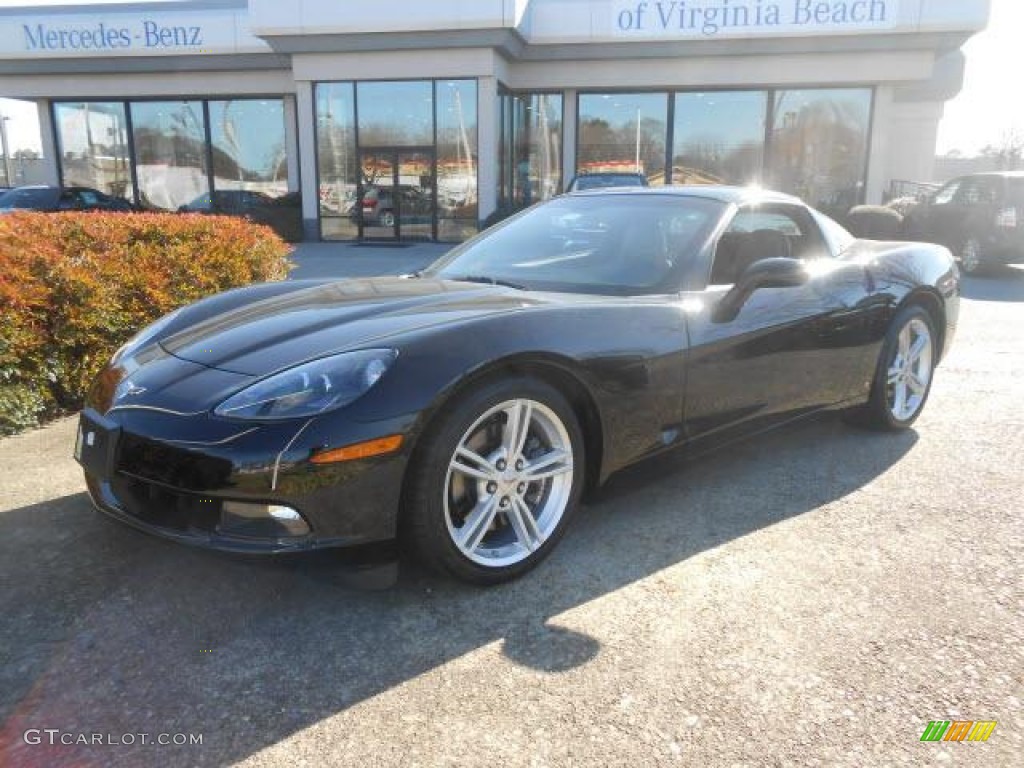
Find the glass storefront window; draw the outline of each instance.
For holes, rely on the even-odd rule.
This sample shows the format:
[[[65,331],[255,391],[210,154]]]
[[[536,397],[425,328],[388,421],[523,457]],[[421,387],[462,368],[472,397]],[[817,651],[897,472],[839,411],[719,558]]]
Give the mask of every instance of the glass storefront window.
[[[288,192],[288,166],[285,141],[284,102],[279,99],[209,101],[209,114],[213,154],[214,190],[243,190],[271,197],[280,197]]]
[[[764,159],[765,123],[767,114],[768,93],[760,91],[718,91],[697,93],[679,93],[675,94],[671,183],[676,184],[716,184],[745,185],[760,182]]]
[[[353,83],[329,83],[316,85],[317,120],[317,150],[319,174],[319,205],[321,221],[321,234],[324,239],[354,239],[358,234],[356,215],[357,194],[360,172],[356,149],[354,87]]]
[[[442,240],[461,240],[476,232],[478,218],[477,85],[476,80],[456,80],[452,81],[436,81],[436,107],[437,143],[436,147],[438,238]]]
[[[357,83],[359,147],[429,146],[434,144],[433,119],[433,87],[431,81],[390,81],[386,82],[361,82]]]
[[[577,174],[604,172],[642,173],[652,186],[664,185],[665,181],[665,161],[667,137],[667,117],[668,93],[613,93],[599,94],[589,93],[579,95]]]
[[[199,202],[210,194],[206,154],[207,150],[205,118],[202,101],[167,101],[163,102],[134,102],[130,105],[139,189],[139,202],[144,208],[171,210]]]
[[[807,202],[828,212],[844,214],[863,199],[872,92],[870,88],[855,89],[778,90],[775,94],[773,129],[768,166],[770,184],[780,190],[799,196]]]
[[[125,105],[120,102],[69,102],[55,104],[54,109],[56,135],[64,184],[91,187],[116,197],[133,199],[130,158]]]
[[[560,193],[562,185],[561,163],[562,99],[561,94],[514,94],[511,100],[512,133],[510,139],[511,162],[508,175],[511,182],[511,197],[517,207],[526,207],[536,202],[549,199]]]

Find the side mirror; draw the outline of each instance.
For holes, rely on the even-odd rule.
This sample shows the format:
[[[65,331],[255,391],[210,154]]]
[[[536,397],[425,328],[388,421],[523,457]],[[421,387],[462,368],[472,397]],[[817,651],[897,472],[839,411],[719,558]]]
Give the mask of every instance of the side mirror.
[[[741,274],[734,286],[722,298],[713,310],[712,321],[720,323],[729,322],[735,319],[744,305],[756,290],[764,288],[776,288],[795,287],[805,284],[809,278],[802,262],[796,259],[779,257],[759,260],[747,267]]]

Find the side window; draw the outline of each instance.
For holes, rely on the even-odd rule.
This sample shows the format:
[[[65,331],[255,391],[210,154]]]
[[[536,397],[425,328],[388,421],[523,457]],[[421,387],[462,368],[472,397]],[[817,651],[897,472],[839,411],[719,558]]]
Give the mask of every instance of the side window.
[[[77,191],[79,198],[84,205],[88,207],[95,207],[99,206],[101,201],[96,193],[90,190],[83,189]]]
[[[949,204],[957,193],[961,186],[962,180],[957,179],[950,182],[940,189],[935,195],[932,200],[932,204],[937,205],[942,205]]]
[[[830,253],[818,227],[805,209],[786,205],[768,205],[742,208],[735,216],[728,229],[722,236],[716,248],[710,283],[714,285],[733,284],[750,265],[759,260],[778,257],[804,259],[825,257]]]
[[[74,191],[70,190],[64,190],[60,195],[57,206],[59,210],[74,210],[81,207],[81,203]]]

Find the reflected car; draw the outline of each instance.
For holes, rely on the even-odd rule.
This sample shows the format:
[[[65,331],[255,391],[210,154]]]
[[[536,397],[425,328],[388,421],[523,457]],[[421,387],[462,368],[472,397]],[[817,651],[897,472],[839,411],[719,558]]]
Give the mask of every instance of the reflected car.
[[[198,213],[210,215],[222,215],[242,217],[254,222],[268,226],[284,239],[291,242],[301,240],[303,235],[300,193],[296,192],[274,197],[261,192],[246,190],[218,190],[211,194],[203,194],[177,210],[181,213]]]
[[[125,199],[112,196],[91,188],[83,187],[23,186],[0,193],[0,212],[7,212],[15,210],[24,210],[48,212],[67,211],[115,211],[126,212],[134,210],[132,204]]]
[[[410,185],[400,185],[396,187],[386,187],[373,185],[365,188],[360,201],[352,210],[353,217],[360,218],[364,226],[394,227],[398,215],[405,223],[429,221],[433,211],[430,194],[418,187]]]
[[[619,187],[646,187],[650,185],[644,174],[634,173],[591,173],[577,176],[572,179],[566,190],[570,192]]]
[[[457,247],[421,273],[402,277],[279,282],[236,289],[182,308],[158,321],[123,346],[96,379],[82,412],[75,451],[96,507],[126,524],[178,542],[227,551],[280,553],[401,541],[435,570],[478,584],[494,584],[520,576],[540,563],[564,535],[584,490],[597,487],[619,470],[666,450],[707,448],[823,411],[840,412],[849,421],[882,430],[906,430],[925,408],[936,367],[952,343],[959,310],[959,275],[949,250],[937,245],[861,241],[792,196],[724,187],[676,187],[568,194],[532,207]]]
[[[995,265],[1024,263],[1024,172],[992,172],[960,177],[952,180],[907,211],[903,223],[905,236],[910,239],[941,243],[954,253],[964,273],[973,274]]]

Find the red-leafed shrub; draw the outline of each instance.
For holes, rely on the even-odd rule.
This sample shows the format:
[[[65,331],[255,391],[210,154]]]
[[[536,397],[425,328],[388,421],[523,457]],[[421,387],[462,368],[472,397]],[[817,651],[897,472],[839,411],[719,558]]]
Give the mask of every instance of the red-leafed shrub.
[[[20,212],[0,216],[0,434],[10,434],[63,411],[79,408],[90,381],[118,347],[140,329],[171,310],[211,294],[249,283],[284,279],[291,265],[286,258],[290,248],[270,229],[239,218],[164,214],[82,213],[47,214]]]

